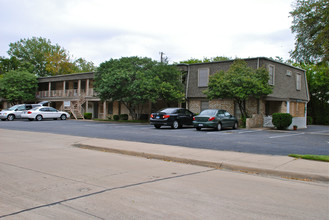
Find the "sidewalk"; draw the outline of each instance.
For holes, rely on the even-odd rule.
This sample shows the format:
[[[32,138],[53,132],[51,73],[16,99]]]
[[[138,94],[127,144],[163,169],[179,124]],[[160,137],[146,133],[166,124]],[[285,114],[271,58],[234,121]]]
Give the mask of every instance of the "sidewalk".
[[[215,150],[199,149],[165,145],[115,140],[92,138],[77,142],[72,146],[87,149],[136,156],[153,159],[176,162],[208,167],[254,174],[274,176],[282,178],[294,179],[308,181],[320,181],[329,182],[329,163],[308,160],[298,159],[286,156],[281,156],[263,155]]]

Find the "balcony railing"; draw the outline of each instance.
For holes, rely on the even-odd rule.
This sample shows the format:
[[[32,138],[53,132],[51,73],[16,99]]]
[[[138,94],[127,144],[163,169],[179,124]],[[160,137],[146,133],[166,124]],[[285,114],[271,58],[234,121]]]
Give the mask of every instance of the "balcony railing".
[[[37,98],[57,97],[78,97],[79,95],[79,94],[77,89],[67,89],[69,90],[65,90],[65,92],[62,90],[51,90],[50,92],[48,91],[38,91],[36,95]],[[92,88],[88,90],[88,96],[85,89],[80,91],[80,95],[91,97],[93,97],[95,94],[93,88]]]

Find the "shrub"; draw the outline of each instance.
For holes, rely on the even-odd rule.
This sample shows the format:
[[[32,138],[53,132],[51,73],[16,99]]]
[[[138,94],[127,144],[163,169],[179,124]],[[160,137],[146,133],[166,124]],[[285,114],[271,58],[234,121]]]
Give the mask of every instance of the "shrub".
[[[84,114],[84,118],[87,119],[91,119],[92,117],[92,113],[87,113],[89,112],[85,113]]]
[[[145,121],[147,121],[149,119],[149,115],[147,114],[141,114],[140,116],[140,120]]]
[[[292,122],[292,116],[288,113],[274,113],[272,116],[272,122],[275,127],[280,130],[288,128]]]
[[[118,116],[120,115],[113,115],[113,119],[116,121],[118,121],[120,117]]]
[[[128,114],[121,114],[120,116],[120,120],[128,120]]]

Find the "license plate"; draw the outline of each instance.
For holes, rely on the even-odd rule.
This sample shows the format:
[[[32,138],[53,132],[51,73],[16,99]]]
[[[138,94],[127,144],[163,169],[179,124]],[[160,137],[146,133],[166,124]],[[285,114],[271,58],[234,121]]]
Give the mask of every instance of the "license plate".
[[[157,119],[160,119],[160,116],[156,116]]]
[[[199,127],[202,127],[204,125],[202,124],[198,124]]]

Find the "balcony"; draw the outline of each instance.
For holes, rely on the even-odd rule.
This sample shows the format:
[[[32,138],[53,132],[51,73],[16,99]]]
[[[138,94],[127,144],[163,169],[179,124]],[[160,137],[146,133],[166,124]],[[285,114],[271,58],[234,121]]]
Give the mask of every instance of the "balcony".
[[[39,98],[59,97],[73,98],[79,96],[78,90],[76,89],[67,89],[69,90],[65,90],[65,92],[62,90],[51,90],[50,92],[48,91],[39,91],[36,93],[36,97]],[[91,89],[88,89],[88,96],[85,89],[84,91],[83,88],[80,92],[80,95],[83,96],[92,97],[97,95],[94,92],[93,88],[89,88]]]

